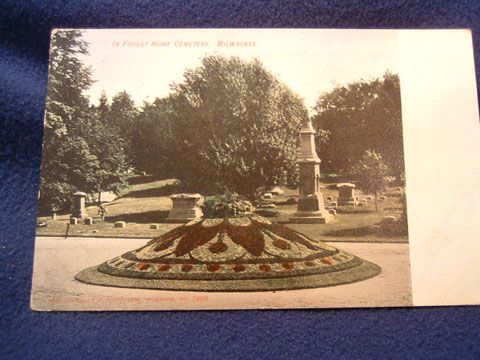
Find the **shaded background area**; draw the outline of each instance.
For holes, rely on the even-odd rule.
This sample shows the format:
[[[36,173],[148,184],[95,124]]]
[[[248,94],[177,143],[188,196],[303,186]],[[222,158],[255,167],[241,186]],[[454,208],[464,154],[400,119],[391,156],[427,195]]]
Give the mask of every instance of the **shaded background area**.
[[[0,262],[0,326],[0,358],[83,358],[101,356],[105,358],[147,357],[168,358],[305,358],[398,357],[448,357],[479,358],[480,351],[479,307],[462,307],[418,309],[326,310],[138,313],[35,313],[29,310],[29,302],[34,241],[36,205],[42,137],[42,124],[46,89],[49,33],[51,28],[100,27],[295,27],[358,28],[473,28],[477,70],[479,66],[480,3],[473,1],[378,1],[370,3],[359,1],[285,1],[280,4],[275,1],[171,1],[157,2],[120,0],[116,1],[25,1],[5,0],[0,3]]]

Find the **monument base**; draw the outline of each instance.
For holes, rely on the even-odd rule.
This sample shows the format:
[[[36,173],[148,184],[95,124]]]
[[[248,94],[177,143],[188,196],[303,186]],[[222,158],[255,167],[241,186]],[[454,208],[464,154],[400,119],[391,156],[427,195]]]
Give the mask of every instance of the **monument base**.
[[[323,197],[321,193],[318,193],[300,197],[298,203],[298,211],[290,218],[290,222],[295,223],[325,224],[333,220],[333,215],[331,214],[324,208]]]
[[[357,206],[358,204],[357,198],[355,197],[339,197],[338,200],[338,206]]]
[[[165,222],[170,223],[186,223],[191,221],[202,217],[203,215],[202,211],[199,207],[194,209],[172,209],[169,213],[168,217],[165,220]]]
[[[166,223],[187,223],[193,220],[198,219],[196,218],[167,218],[163,221]]]
[[[78,219],[82,219],[88,217],[88,214],[85,212],[72,212],[71,217],[70,215],[71,219],[73,217]]]
[[[297,212],[289,219],[290,223],[303,224],[326,224],[332,221],[335,217],[331,214],[326,212]]]

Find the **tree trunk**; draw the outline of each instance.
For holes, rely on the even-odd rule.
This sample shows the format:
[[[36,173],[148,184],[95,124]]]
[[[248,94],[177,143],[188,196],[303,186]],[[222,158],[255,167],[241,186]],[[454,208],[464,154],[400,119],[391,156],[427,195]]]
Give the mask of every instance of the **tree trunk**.
[[[375,197],[375,205],[376,211],[378,214],[378,201],[377,197],[378,193],[376,190],[374,195]]]
[[[101,192],[99,189],[98,194],[98,205],[101,205]]]

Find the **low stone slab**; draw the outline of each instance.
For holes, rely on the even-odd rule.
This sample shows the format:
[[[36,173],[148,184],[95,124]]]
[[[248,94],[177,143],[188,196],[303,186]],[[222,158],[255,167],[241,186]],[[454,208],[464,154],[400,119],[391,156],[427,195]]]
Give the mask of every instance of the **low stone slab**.
[[[124,221],[118,221],[114,223],[114,227],[117,228],[126,228],[126,222]]]
[[[257,206],[257,208],[262,209],[269,209],[276,208],[276,205],[272,203],[263,203],[265,204],[261,204]]]
[[[333,216],[328,212],[330,211],[325,211],[324,213],[320,213],[317,215],[313,215],[310,213],[295,213],[293,217],[289,217],[290,223],[303,224],[326,224],[333,220]]]
[[[271,190],[270,191],[271,194],[276,195],[282,195],[284,192],[281,188],[277,186],[278,187],[275,187]]]
[[[159,225],[157,224],[150,224],[150,229],[157,230],[159,229]]]
[[[269,192],[265,193],[263,195],[264,200],[265,199],[271,199],[273,198],[273,194]]]

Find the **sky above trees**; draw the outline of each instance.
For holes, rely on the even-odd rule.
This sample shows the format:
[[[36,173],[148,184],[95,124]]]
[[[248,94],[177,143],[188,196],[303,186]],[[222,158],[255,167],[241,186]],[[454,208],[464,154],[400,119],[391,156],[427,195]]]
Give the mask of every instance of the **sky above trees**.
[[[85,93],[93,104],[97,104],[103,90],[109,98],[126,89],[138,107],[146,100],[152,102],[155,98],[167,96],[170,92],[170,83],[181,82],[186,68],[196,68],[204,56],[214,54],[225,56],[237,56],[247,61],[256,57],[274,74],[305,100],[305,104],[310,112],[322,93],[333,89],[336,85],[340,85],[361,79],[370,79],[380,77],[388,70],[394,73],[398,73],[397,31],[393,30],[294,30],[290,29],[276,30],[237,29],[233,30],[219,29],[196,29],[134,30],[117,29],[113,30],[86,30],[83,36],[90,44],[89,49],[90,53],[82,59],[87,66],[91,66],[93,77],[96,81]],[[218,41],[229,42],[240,42],[247,46],[218,46]]]

